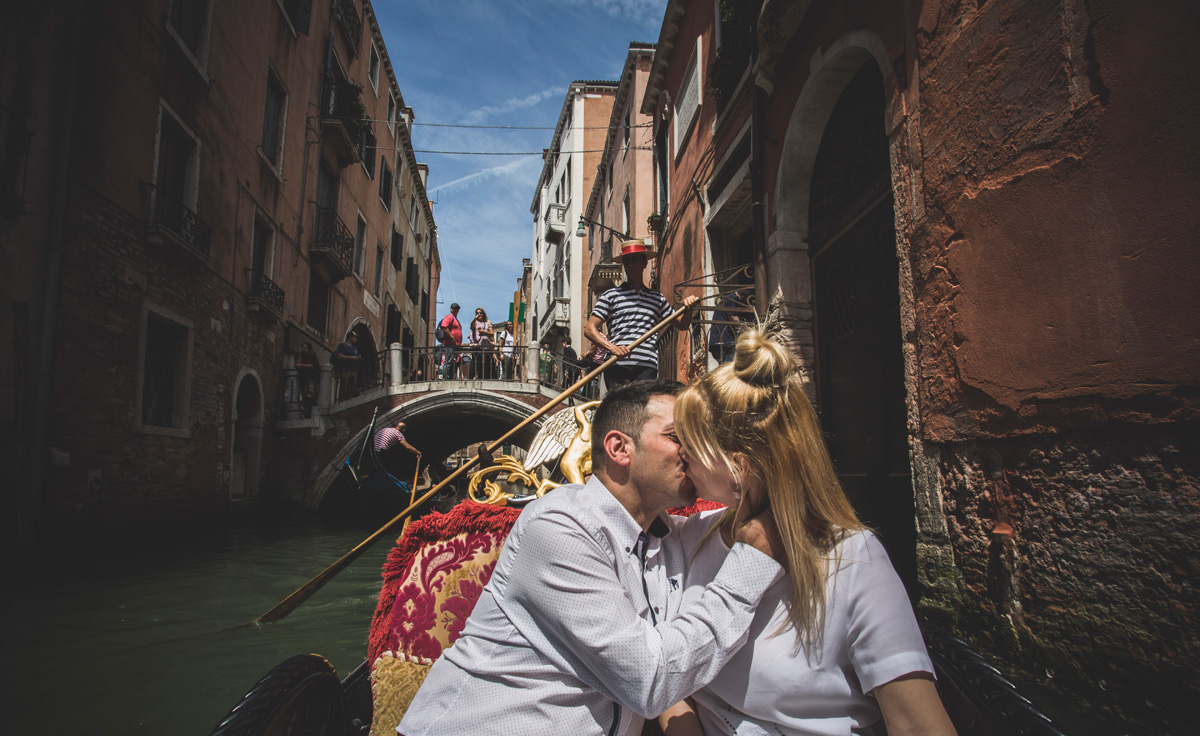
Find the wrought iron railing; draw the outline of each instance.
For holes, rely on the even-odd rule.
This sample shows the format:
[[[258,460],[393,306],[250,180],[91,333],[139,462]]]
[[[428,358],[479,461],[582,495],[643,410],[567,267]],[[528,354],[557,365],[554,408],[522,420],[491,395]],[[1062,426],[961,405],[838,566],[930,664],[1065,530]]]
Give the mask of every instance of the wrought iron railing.
[[[249,280],[249,289],[247,293],[248,301],[260,303],[281,317],[283,313],[285,294],[282,289],[263,273],[252,269],[246,269]]]
[[[402,351],[402,383],[434,380],[494,380],[512,382],[521,382],[525,380],[525,357],[529,350],[524,346],[514,346],[504,349],[494,347],[485,349],[469,345],[446,348],[437,346],[424,348],[407,348]]]
[[[356,7],[354,0],[332,0],[333,15],[340,21],[349,46],[353,55],[357,56],[362,27],[362,23]]]
[[[348,276],[353,273],[355,242],[354,236],[332,208],[316,207],[316,225],[310,251],[313,255],[322,255],[328,257],[341,271],[340,276]]]
[[[595,367],[578,359],[573,360],[565,358],[561,353],[556,353],[546,350],[540,350],[538,378],[540,384],[559,391],[564,390],[576,382]],[[600,389],[600,377],[596,376],[578,392],[579,397],[590,400],[599,397]]]
[[[155,208],[154,224],[166,230],[181,244],[190,250],[197,257],[204,261],[209,259],[211,240],[211,228],[183,203],[166,196],[159,196]]]

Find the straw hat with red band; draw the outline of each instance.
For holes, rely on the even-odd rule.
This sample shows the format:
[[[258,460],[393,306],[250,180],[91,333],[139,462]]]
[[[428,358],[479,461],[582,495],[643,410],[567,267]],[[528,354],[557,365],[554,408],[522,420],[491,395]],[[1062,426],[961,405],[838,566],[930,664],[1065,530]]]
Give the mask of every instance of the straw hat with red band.
[[[622,242],[620,253],[612,257],[614,261],[621,262],[627,257],[641,255],[645,256],[647,260],[656,255],[655,251],[642,240],[628,240]]]

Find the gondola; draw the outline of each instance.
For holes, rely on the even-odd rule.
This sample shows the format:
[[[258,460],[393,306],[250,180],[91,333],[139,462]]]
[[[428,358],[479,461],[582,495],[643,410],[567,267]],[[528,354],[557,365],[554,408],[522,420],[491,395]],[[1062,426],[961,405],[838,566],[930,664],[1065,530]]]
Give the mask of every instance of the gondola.
[[[451,587],[471,578],[471,566],[495,559],[501,542],[516,519],[521,505],[585,469],[582,462],[573,470],[556,466],[555,480],[542,479],[512,458],[500,456],[493,464],[471,475],[470,496],[444,513],[431,513],[411,523],[397,542],[384,566],[384,583],[372,622],[367,658],[341,680],[326,659],[314,654],[293,656],[267,673],[212,731],[213,736],[254,736],[277,734],[340,736],[364,735],[372,732],[391,733],[425,672],[442,650],[429,636],[398,642],[396,621],[403,618],[405,605],[394,605],[413,591],[402,592],[403,583],[416,579],[442,591],[438,597],[455,599],[455,606],[435,609],[461,623],[469,613],[487,577],[477,576],[474,585]],[[941,629],[922,624],[922,631],[937,674],[937,688],[960,736],[1062,736],[1062,732],[996,668],[961,639]],[[493,555],[464,559],[453,575],[439,577],[433,585],[421,565],[422,555],[439,559],[443,571],[445,551],[468,535],[475,540],[488,536],[478,548]],[[539,441],[555,434],[554,444],[563,455],[570,445],[571,423],[559,418],[557,429],[544,426],[527,459],[548,456]],[[695,506],[671,512],[686,514],[712,506],[702,501]],[[660,733],[655,722],[648,721],[643,735]],[[368,436],[360,455],[372,459]],[[511,493],[521,486],[530,492],[523,494]],[[573,416],[590,420],[582,410]],[[372,474],[386,472],[380,465]],[[556,418],[572,414],[562,411]]]

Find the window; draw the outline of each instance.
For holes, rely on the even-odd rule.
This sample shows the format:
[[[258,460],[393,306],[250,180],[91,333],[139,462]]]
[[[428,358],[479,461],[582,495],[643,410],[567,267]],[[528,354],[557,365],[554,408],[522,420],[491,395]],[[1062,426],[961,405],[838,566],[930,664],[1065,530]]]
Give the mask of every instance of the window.
[[[394,268],[398,271],[403,271],[403,252],[404,240],[403,235],[393,228],[391,238],[391,262]]]
[[[363,165],[366,170],[368,177],[373,179],[375,175],[375,163],[376,138],[369,125],[363,128],[362,134],[359,140],[359,155]]]
[[[147,426],[186,430],[188,426],[188,403],[189,395],[191,326],[149,309],[145,312],[139,420],[142,425]]]
[[[372,44],[369,59],[368,75],[373,88],[377,92],[378,88],[380,57],[373,43]]]
[[[373,293],[376,298],[382,298],[383,273],[385,260],[384,255],[384,250],[382,244],[379,244],[377,248],[377,255],[375,265],[375,272]]]
[[[195,217],[194,211],[198,195],[197,188],[199,161],[199,143],[168,108],[164,106],[160,108],[160,123],[156,167],[154,198],[154,221],[167,227],[178,234],[191,227]]]
[[[414,258],[410,257],[406,259],[405,278],[405,291],[411,303],[417,304],[419,299],[420,283],[420,275]]]
[[[623,146],[628,149],[631,131],[630,127],[631,121],[631,113],[632,105],[627,103],[625,111],[623,127]]]
[[[357,224],[355,240],[355,247],[354,270],[355,274],[361,279],[364,274],[366,227],[366,223],[360,214],[357,219]]]
[[[700,75],[698,63],[700,39],[697,39],[697,47],[685,72],[682,81],[673,119],[675,142],[675,156],[681,150],[690,130],[700,104],[699,92],[700,88]]]
[[[388,97],[387,122],[389,129],[394,132],[394,128],[396,115],[396,101],[395,96],[389,93]]]
[[[308,34],[309,32],[312,4],[312,0],[279,0],[281,6],[285,12],[294,30],[299,33]]]
[[[329,283],[315,271],[310,271],[308,307],[306,320],[308,325],[321,334],[326,334],[327,330],[329,299]]]
[[[571,160],[568,160],[566,165],[565,180],[564,178],[565,186],[565,193],[566,201],[570,203],[571,197],[571,189],[572,173]]]
[[[379,196],[386,210],[390,211],[392,199],[393,181],[391,171],[386,159],[386,155],[381,155],[380,162]]]
[[[630,234],[630,193],[627,186],[622,203],[621,216],[621,233]]]
[[[282,149],[286,116],[286,104],[287,96],[285,91],[273,72],[269,70],[267,76],[261,144],[262,153],[271,164],[277,169],[281,167]]]
[[[207,58],[208,35],[210,14],[209,0],[172,0],[168,26],[170,32],[182,46],[198,69],[203,73]]]
[[[252,281],[252,289],[256,283],[257,276],[264,275],[270,278],[273,272],[273,254],[275,235],[275,230],[271,223],[256,213],[254,220],[251,261]]]
[[[420,318],[423,322],[428,320],[429,306],[429,294],[427,290],[422,290],[420,302]]]

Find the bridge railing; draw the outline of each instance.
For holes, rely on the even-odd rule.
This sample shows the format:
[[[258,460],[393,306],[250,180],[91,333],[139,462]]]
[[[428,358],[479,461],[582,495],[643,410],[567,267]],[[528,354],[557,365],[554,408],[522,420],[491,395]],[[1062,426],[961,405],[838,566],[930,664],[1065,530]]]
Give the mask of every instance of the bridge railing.
[[[402,373],[401,383],[448,380],[488,380],[512,382],[523,382],[527,379],[525,369],[528,346],[513,346],[505,348],[482,348],[471,345],[463,345],[452,348],[439,346],[420,348],[404,348],[401,353]]]
[[[469,345],[454,348],[432,347],[408,348],[393,344],[376,355],[362,360],[334,365],[327,364],[303,374],[292,368],[282,369],[280,391],[281,417],[286,420],[306,419],[337,410],[337,405],[373,391],[395,391],[409,384],[446,381],[492,381],[540,385],[562,391],[582,376],[583,366],[564,360],[561,355],[526,345],[484,349]],[[598,379],[580,391],[583,398],[598,398]]]
[[[546,350],[540,350],[538,373],[538,382],[545,386],[561,391],[578,381],[592,366],[583,364],[578,360],[567,359],[560,353],[556,353]],[[579,397],[588,400],[599,398],[600,392],[600,378],[593,379],[578,392]]]

